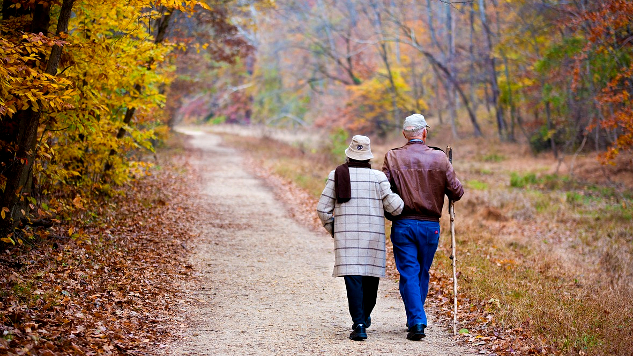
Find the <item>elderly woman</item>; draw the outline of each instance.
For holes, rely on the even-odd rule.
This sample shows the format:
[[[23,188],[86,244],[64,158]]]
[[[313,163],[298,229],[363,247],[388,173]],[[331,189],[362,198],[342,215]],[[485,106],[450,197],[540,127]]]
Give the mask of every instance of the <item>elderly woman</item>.
[[[370,315],[376,303],[379,277],[384,277],[386,260],[384,210],[393,215],[400,214],[404,206],[402,199],[391,191],[389,182],[382,171],[372,169],[369,160],[373,158],[368,137],[358,135],[353,137],[349,146],[346,150],[347,162],[330,173],[317,207],[317,212],[326,229],[334,237],[335,256],[334,277],[344,276],[347,292],[349,309],[353,322],[350,339],[359,341],[367,338],[366,329],[371,323]]]

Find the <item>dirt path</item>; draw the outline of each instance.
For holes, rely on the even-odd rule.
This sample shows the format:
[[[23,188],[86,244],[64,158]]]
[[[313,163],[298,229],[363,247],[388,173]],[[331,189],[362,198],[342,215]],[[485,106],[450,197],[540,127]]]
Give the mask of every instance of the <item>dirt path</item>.
[[[166,346],[162,352],[175,355],[465,355],[476,353],[456,346],[449,334],[431,321],[427,331],[427,338],[420,342],[406,341],[404,308],[398,294],[396,282],[386,279],[381,280],[378,303],[372,317],[373,322],[365,342],[353,342],[348,339],[351,325],[343,280],[331,277],[334,259],[332,239],[325,233],[314,233],[289,217],[283,205],[275,199],[273,192],[245,169],[243,160],[236,151],[220,146],[220,137],[208,134],[186,132],[192,135],[190,142],[197,149],[192,162],[202,176],[200,202],[210,208],[202,226],[196,227],[202,235],[191,262],[199,281],[184,286],[193,303],[182,303],[180,341]]]

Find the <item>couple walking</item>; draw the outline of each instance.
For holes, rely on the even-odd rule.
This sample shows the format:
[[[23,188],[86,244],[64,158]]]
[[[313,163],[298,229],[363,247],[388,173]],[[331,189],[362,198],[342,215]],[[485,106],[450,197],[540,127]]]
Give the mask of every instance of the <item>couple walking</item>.
[[[414,114],[404,119],[403,134],[408,141],[404,146],[390,150],[385,156],[382,172],[371,168],[370,161],[373,157],[368,136],[353,136],[350,146],[346,150],[347,162],[330,173],[317,207],[317,212],[326,229],[334,237],[335,259],[333,277],[344,276],[350,313],[353,322],[350,340],[363,340],[367,338],[366,330],[371,324],[371,313],[376,303],[379,277],[384,277],[386,260],[384,216],[393,221],[391,235],[396,266],[400,274],[399,288],[405,306],[409,340],[419,340],[424,337],[427,320],[424,305],[428,291],[430,269],[438,244],[440,233],[439,221],[444,201],[444,194],[456,202],[463,196],[464,190],[445,154],[439,149],[427,146],[426,139],[429,126],[422,115]]]

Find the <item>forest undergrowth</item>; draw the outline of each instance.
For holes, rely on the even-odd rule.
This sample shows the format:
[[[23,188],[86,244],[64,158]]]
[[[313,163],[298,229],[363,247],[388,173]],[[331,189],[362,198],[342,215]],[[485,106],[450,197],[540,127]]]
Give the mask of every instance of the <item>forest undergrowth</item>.
[[[629,303],[633,293],[633,197],[627,175],[621,184],[599,179],[600,163],[592,157],[579,158],[574,178],[556,171],[557,161],[547,156],[532,157],[528,151],[503,149],[505,144],[469,139],[460,141],[456,151],[455,169],[466,190],[465,198],[456,204],[456,224],[459,289],[459,339],[498,355],[546,354],[563,355],[633,355],[633,308]],[[225,142],[246,152],[258,164],[287,183],[305,191],[308,197],[303,205],[315,204],[329,171],[342,162],[347,138],[328,137],[322,147],[306,147],[303,143],[287,144],[264,136],[248,138],[224,134]],[[433,266],[429,301],[437,308],[442,323],[448,328],[452,319],[452,280],[448,218],[442,220],[442,240]],[[386,149],[404,144],[396,139],[384,143],[372,142],[373,168],[380,169]],[[398,276],[392,259],[388,264],[388,274],[397,280]],[[441,147],[442,139],[450,134],[431,136],[431,142]]]
[[[169,143],[175,148],[160,150],[150,175],[138,179],[127,185],[111,198],[103,197],[93,206],[82,207],[71,219],[63,219],[48,229],[41,228],[37,231],[35,240],[24,240],[24,246],[12,247],[5,245],[0,257],[0,328],[3,335],[0,339],[0,354],[76,355],[99,354],[146,354],[148,350],[159,348],[169,337],[169,329],[174,327],[173,308],[186,298],[176,284],[174,276],[189,276],[192,270],[185,260],[193,237],[186,224],[195,216],[189,197],[194,193],[187,190],[187,180],[193,179],[185,160],[181,156],[180,144],[176,139]]]

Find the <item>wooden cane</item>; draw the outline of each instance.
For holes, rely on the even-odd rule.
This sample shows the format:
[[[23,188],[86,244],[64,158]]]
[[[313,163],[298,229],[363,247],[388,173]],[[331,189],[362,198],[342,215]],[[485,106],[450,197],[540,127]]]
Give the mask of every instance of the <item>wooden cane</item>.
[[[449,203],[448,210],[450,218],[451,242],[451,248],[452,250],[450,258],[452,263],[453,279],[454,306],[453,313],[453,334],[457,336],[457,312],[458,308],[457,299],[457,283],[456,260],[456,244],[454,224],[455,217],[454,208],[454,202],[449,198]],[[449,146],[447,146],[446,154],[447,154],[450,163],[452,164],[452,148]]]

